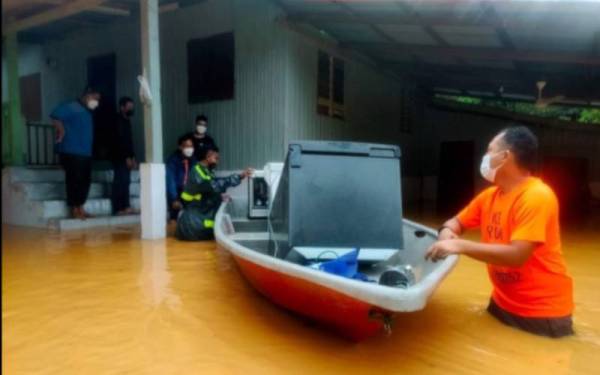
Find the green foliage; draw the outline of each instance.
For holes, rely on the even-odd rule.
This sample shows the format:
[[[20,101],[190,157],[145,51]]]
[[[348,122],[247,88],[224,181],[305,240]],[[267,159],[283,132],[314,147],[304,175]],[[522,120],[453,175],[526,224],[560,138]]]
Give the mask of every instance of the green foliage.
[[[482,103],[482,99],[471,97],[465,96],[461,96],[447,95],[437,94],[436,97],[448,100],[454,101],[465,104],[470,104],[479,105]]]
[[[469,97],[457,97],[457,101],[465,104],[469,104],[478,105],[482,104],[482,99]]]
[[[585,109],[583,110],[582,110],[578,121],[585,123],[587,123],[600,124],[600,109]]]
[[[594,124],[600,124],[600,109],[580,107],[570,107],[553,105],[543,108],[538,108],[533,103],[513,101],[506,101],[495,99],[483,99],[466,96],[444,95],[438,94],[436,97],[457,102],[464,104],[475,105],[479,105],[484,107],[501,109],[512,112],[547,118],[551,118],[569,121]]]

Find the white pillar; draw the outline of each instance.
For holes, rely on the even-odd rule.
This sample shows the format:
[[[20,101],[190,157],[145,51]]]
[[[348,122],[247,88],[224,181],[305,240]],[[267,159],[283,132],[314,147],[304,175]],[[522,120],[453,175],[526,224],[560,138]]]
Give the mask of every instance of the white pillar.
[[[145,155],[147,161],[140,166],[141,190],[141,207],[142,239],[157,239],[166,237],[166,191],[165,166],[163,162],[162,143],[162,116],[160,78],[159,10],[158,0],[140,0],[142,61],[143,70],[146,72],[152,96],[152,106],[144,106]]]
[[[141,191],[141,213],[142,239],[158,239],[166,237],[166,222],[167,218],[166,213],[166,187],[165,168],[164,164],[154,163],[143,163],[140,167]]]

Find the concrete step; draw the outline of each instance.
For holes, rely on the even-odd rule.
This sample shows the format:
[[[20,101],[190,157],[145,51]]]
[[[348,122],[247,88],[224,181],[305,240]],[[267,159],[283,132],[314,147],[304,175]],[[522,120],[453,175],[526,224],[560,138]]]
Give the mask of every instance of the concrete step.
[[[64,182],[64,171],[59,167],[46,167],[42,168],[28,167],[5,167],[3,170],[3,178],[9,178],[11,183],[24,182]],[[92,181],[97,182],[112,182],[113,176],[112,170],[98,170],[92,172]],[[139,171],[136,170],[131,172],[131,182],[139,182]]]
[[[46,219],[65,218],[70,216],[69,208],[67,205],[65,200],[48,200],[40,202],[43,206],[42,211],[42,217]],[[112,205],[110,199],[106,198],[99,199],[88,199],[83,208],[89,213],[96,216],[107,216],[112,214]],[[140,209],[140,199],[136,197],[130,199],[131,208]]]
[[[84,220],[68,218],[56,219],[50,219],[48,222],[48,227],[52,229],[61,231],[70,230],[75,230],[99,227],[106,227],[137,224],[140,223],[140,215],[127,215],[125,216],[100,216]]]
[[[13,184],[13,188],[23,191],[27,199],[36,201],[49,200],[61,200],[66,199],[66,195],[65,184],[62,182],[20,182]],[[93,182],[90,187],[88,199],[92,199],[108,197],[110,196],[112,188],[111,184],[103,183]],[[130,196],[134,196],[136,197],[140,195],[140,189],[139,182],[130,184]]]
[[[11,183],[24,182],[60,182],[64,181],[64,171],[59,167],[36,168],[16,167],[5,167],[3,170],[3,178],[8,178]]]
[[[140,195],[140,183],[138,182],[132,182],[131,184],[130,182],[129,192],[131,197],[139,197]],[[108,198],[112,192],[112,183],[108,183],[104,186],[106,186],[106,192]]]
[[[107,182],[109,183],[113,181],[113,171],[111,170],[104,170],[100,171],[93,171],[92,174],[92,181],[99,182]],[[140,181],[139,170],[133,170],[130,174],[131,182],[138,182]]]
[[[61,182],[21,182],[13,184],[16,189],[23,191],[28,200],[36,201],[53,200],[61,200],[66,198],[65,184]],[[92,183],[89,190],[88,199],[101,198],[106,196],[107,190],[104,183]]]

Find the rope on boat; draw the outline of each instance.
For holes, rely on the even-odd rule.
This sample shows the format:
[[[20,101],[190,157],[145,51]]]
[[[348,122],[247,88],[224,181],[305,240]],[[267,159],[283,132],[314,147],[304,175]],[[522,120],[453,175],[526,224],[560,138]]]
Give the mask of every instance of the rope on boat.
[[[393,314],[389,312],[373,308],[369,312],[369,318],[371,319],[380,320],[383,326],[384,331],[387,337],[391,336],[392,331],[393,319]]]

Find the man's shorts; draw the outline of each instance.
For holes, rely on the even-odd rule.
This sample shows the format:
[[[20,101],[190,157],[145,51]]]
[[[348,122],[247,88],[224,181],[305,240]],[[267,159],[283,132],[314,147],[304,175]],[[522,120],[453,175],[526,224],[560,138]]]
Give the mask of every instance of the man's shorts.
[[[491,299],[487,309],[488,312],[503,323],[510,326],[515,327],[534,334],[556,338],[562,337],[574,334],[571,315],[565,317],[551,318],[536,318],[517,316],[503,309],[497,305],[493,299]]]

